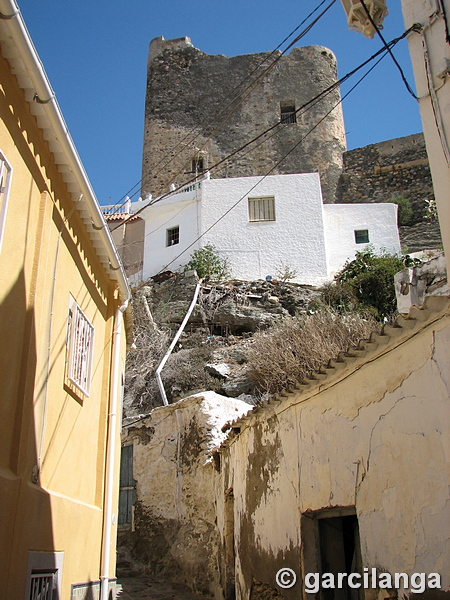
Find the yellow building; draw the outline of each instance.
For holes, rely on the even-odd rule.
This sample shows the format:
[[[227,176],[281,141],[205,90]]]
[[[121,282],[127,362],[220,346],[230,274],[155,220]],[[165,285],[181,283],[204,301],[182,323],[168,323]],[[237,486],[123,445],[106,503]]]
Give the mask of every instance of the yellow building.
[[[0,551],[1,597],[10,600],[62,598],[108,598],[108,588],[114,588],[116,523],[120,437],[120,408],[126,344],[131,338],[131,315],[128,306],[129,290],[123,268],[44,71],[14,0],[0,0],[0,341]]]

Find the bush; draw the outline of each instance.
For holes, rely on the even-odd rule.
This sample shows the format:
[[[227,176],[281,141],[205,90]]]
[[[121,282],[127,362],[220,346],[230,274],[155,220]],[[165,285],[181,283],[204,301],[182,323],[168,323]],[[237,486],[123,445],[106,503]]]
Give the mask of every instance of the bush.
[[[350,345],[355,345],[361,338],[367,338],[376,327],[374,318],[364,318],[358,314],[348,314],[344,315],[330,309],[323,309],[311,315],[304,315],[288,318],[281,323],[273,326],[268,330],[254,335],[248,357],[251,378],[257,391],[261,394],[267,393],[272,394],[287,388],[304,379],[310,372],[318,369],[331,358],[337,356],[339,352],[347,350]]]
[[[208,244],[203,247],[193,252],[191,256],[191,260],[184,266],[184,271],[192,270],[196,270],[198,276],[206,281],[215,281],[224,280],[230,278],[231,273],[229,265],[228,259],[221,257],[214,245]]]
[[[385,252],[377,256],[372,249],[369,247],[357,253],[354,260],[346,263],[341,271],[335,277],[336,283],[348,286],[354,293],[358,301],[363,307],[374,308],[379,319],[384,319],[396,311],[396,300],[394,282],[394,275],[405,267],[400,257]]]
[[[321,299],[325,304],[341,313],[344,312],[357,311],[359,306],[359,302],[353,289],[348,284],[335,282],[331,282],[323,285],[321,289]]]
[[[398,206],[397,220],[398,226],[406,226],[414,224],[414,212],[409,199],[403,196],[393,200],[388,201],[394,203]]]
[[[288,264],[281,261],[275,269],[275,274],[277,278],[284,283],[291,280],[296,278],[298,274],[297,270]]]

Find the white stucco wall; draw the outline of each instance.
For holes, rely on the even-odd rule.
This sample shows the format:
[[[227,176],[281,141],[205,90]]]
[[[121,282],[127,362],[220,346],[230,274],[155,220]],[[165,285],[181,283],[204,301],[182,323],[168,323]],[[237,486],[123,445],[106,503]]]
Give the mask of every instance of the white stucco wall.
[[[145,221],[145,232],[143,270],[143,277],[144,281],[167,267],[170,271],[175,271],[186,264],[189,260],[193,250],[198,247],[198,244],[186,251],[187,247],[199,237],[199,207],[200,191],[196,189],[191,191],[175,194],[145,209],[140,215]],[[180,243],[167,247],[167,230],[179,225],[180,237]]]
[[[203,243],[213,243],[229,259],[234,277],[244,279],[264,278],[268,275],[276,276],[277,268],[283,263],[298,272],[296,281],[308,284],[320,284],[327,277],[322,205],[319,174],[304,174],[269,176],[263,179],[259,177],[247,177],[210,180],[205,182],[202,188],[202,208],[201,227],[204,232],[228,210],[233,209],[204,236]],[[248,211],[248,197],[275,197],[275,221],[249,222]]]
[[[232,277],[245,280],[264,279],[268,274],[279,278],[284,267],[297,271],[297,276],[293,281],[304,284],[319,285],[331,277],[366,244],[356,244],[354,230],[368,229],[371,243],[377,252],[383,248],[392,253],[401,252],[396,221],[396,204],[322,205],[319,174],[279,175],[265,177],[247,177],[203,180],[200,187],[172,195],[148,207],[140,215],[145,221],[145,232],[143,276],[144,280],[167,268],[173,271],[180,269],[189,261],[194,250],[209,243],[214,245],[221,254],[229,260]],[[275,197],[275,221],[249,222],[248,198]],[[167,229],[179,226],[179,244],[167,247]]]
[[[323,205],[328,266],[329,275],[333,275],[341,269],[347,260],[352,260],[357,252],[362,250],[370,244],[377,253],[384,250],[394,254],[401,253],[401,248],[397,225],[397,204],[381,203],[379,204],[331,204]],[[355,230],[369,230],[369,244],[355,242]]]

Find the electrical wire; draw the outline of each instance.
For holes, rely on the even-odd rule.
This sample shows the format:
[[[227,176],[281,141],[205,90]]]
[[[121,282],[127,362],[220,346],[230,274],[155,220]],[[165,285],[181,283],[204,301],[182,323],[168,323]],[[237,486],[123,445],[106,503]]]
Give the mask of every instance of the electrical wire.
[[[231,111],[215,130],[211,133],[198,150],[199,153],[204,149],[210,140],[223,128],[226,123],[236,111],[251,94],[256,88],[265,76],[273,69],[276,64],[288,50],[308,33],[312,28],[326,13],[337,0],[331,0],[328,6],[289,44],[281,54],[276,56],[275,60],[261,73],[258,76],[256,80],[252,83],[229,104],[226,108],[232,106],[236,100],[240,99],[238,103],[234,106]],[[173,175],[170,181],[166,185],[173,183],[186,169],[190,159],[181,166],[179,171]],[[173,158],[168,162],[154,175],[156,176],[168,166]],[[180,154],[183,149],[189,147],[186,145],[176,156]],[[215,120],[218,119],[216,115]],[[242,96],[246,91],[247,93]]]
[[[317,101],[338,87],[362,68],[363,68],[385,51],[393,47],[400,41],[406,37],[416,26],[412,26],[400,36],[385,44],[385,46],[379,50],[369,58],[364,61],[354,69],[310,100],[297,109],[294,114],[297,114],[311,106],[315,105]],[[139,214],[148,207],[163,200],[167,197],[178,192],[187,186],[197,181],[198,177],[194,177],[185,183],[155,199],[146,204],[119,224],[112,231],[121,226],[131,218]],[[213,170],[252,144],[259,140],[265,135],[281,125],[280,121],[271,126],[254,138],[220,160],[210,167],[209,171]]]
[[[243,200],[267,177],[312,133],[329,115],[334,110],[339,106],[346,97],[353,91],[384,58],[388,53],[388,49],[382,49],[386,51],[379,59],[356,83],[308,132],[263,176],[242,196],[210,226],[199,236],[179,254],[175,257],[160,270],[158,274],[164,271],[184,254],[221,221]]]
[[[410,85],[407,80],[402,68],[396,59],[394,55],[390,49],[388,49],[389,54],[400,73],[402,79],[407,90],[412,97],[416,100],[418,100],[418,98],[412,89]],[[375,23],[364,1],[365,0],[360,0],[364,10],[368,18],[377,34],[383,43],[384,47],[387,47],[385,39],[381,33],[379,27]]]
[[[169,161],[164,164],[156,174],[157,175],[163,170],[185,149],[197,139],[201,133],[209,128],[226,110],[232,106],[235,101],[253,85],[261,79],[292,46],[303,37],[328,10],[334,4],[336,0],[332,0],[328,7],[298,36],[290,44],[257,79],[257,80],[233,97],[228,104],[224,107],[203,127],[194,127],[174,146],[161,158],[155,166],[156,169],[163,162],[166,157],[170,157]],[[248,80],[272,57],[293,34],[297,32],[300,27],[324,5],[327,0],[322,0],[315,9],[309,13],[297,27],[287,35],[281,43],[250,72],[222,101],[221,104],[227,101]],[[110,208],[114,208],[120,204],[119,209],[126,203],[126,197],[130,194],[132,190],[142,182],[142,177],[135,185]],[[170,156],[173,152],[187,140],[197,129],[198,133],[174,155]],[[204,147],[211,137],[221,129],[216,129],[209,137],[206,141],[203,146]],[[177,173],[169,183],[170,185],[180,173]],[[139,192],[135,191],[131,197],[133,197]],[[182,170],[187,166],[184,164]],[[113,211],[112,214],[117,211]]]

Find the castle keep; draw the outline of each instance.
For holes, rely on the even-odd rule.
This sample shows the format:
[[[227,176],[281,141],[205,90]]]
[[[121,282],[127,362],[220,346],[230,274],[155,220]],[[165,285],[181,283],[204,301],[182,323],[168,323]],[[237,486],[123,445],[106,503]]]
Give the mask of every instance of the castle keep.
[[[337,81],[336,60],[331,51],[321,46],[294,48],[288,56],[281,56],[281,52],[252,54],[228,58],[223,55],[210,56],[195,48],[187,37],[167,41],[161,36],[151,42],[149,55],[144,136],[142,193],[157,195],[168,191],[170,182],[180,185],[190,180],[198,173],[211,168],[216,163],[280,121],[281,125],[212,171],[212,177],[231,177],[320,172],[324,202],[333,202],[342,164],[342,155],[346,147],[339,89],[334,90],[305,111],[294,112]],[[277,59],[275,66],[265,73],[265,69]],[[259,84],[254,82],[262,75]],[[297,147],[292,148],[305,137]]]
[[[210,171],[213,179],[288,174],[319,173],[323,203],[351,204],[392,202],[399,205],[398,222],[402,247],[412,252],[441,246],[439,223],[426,212],[434,197],[425,143],[422,133],[346,151],[344,127],[338,87],[304,109],[305,105],[337,82],[336,60],[331,51],[321,46],[297,47],[284,57],[279,52],[251,54],[229,58],[223,55],[211,56],[195,48],[187,37],[170,40],[159,37],[151,41],[149,54],[143,153],[142,196],[160,196]]]

